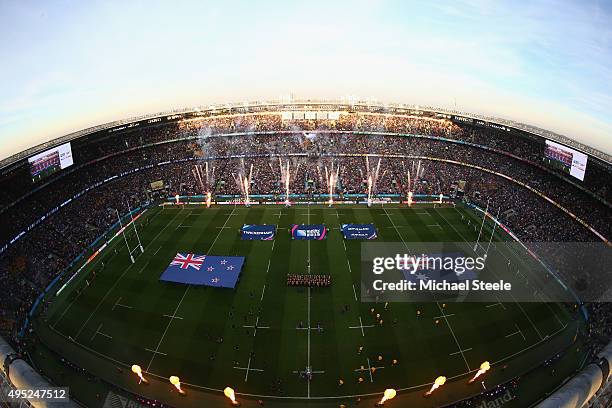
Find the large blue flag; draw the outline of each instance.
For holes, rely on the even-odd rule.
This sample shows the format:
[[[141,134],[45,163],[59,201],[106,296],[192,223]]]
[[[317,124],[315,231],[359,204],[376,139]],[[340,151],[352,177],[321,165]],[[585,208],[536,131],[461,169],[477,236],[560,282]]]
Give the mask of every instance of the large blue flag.
[[[203,255],[188,253],[177,253],[173,260],[160,277],[160,281],[174,282],[186,284],[234,288],[240,275],[245,259],[244,257],[226,256],[217,256]]]

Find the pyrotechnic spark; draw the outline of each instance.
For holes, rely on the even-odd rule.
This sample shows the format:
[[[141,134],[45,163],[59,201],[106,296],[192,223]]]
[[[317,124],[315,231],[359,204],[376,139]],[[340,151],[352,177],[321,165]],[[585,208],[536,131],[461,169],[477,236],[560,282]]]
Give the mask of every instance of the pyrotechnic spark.
[[[473,383],[477,378],[487,372],[490,368],[490,364],[487,360],[480,365],[479,369],[475,375],[469,382],[469,383]]]
[[[429,391],[425,393],[425,396],[429,396],[430,395],[437,389],[441,386],[445,384],[446,380],[446,377],[444,376],[441,376],[437,377],[434,383]]]

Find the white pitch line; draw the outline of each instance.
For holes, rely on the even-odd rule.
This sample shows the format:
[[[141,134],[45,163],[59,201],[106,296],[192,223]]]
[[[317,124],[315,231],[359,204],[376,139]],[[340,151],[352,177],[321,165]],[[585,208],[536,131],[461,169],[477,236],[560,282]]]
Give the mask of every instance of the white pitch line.
[[[455,314],[444,314],[440,316],[433,317],[433,319],[437,319],[442,318],[454,316]]]
[[[172,317],[168,323],[157,345],[153,355],[145,371],[148,372],[149,369],[153,361],[155,356],[159,349],[168,330],[174,319],[178,310],[190,287],[191,286],[187,286],[187,287],[172,316]]]
[[[525,342],[526,341],[526,337],[524,335],[522,331],[519,327],[518,324],[515,323],[515,326],[523,338]]]
[[[156,255],[162,247],[161,245],[155,252],[153,255]]]
[[[504,337],[508,338],[511,337],[520,333],[521,332],[517,331],[516,332],[509,334]]]
[[[371,367],[369,357],[367,359],[368,366],[368,370],[370,377],[371,383],[373,383],[373,379]]]
[[[502,305],[499,301],[498,303],[487,305],[484,307],[489,308],[498,306],[502,306]]]
[[[90,340],[90,342],[92,342],[98,333],[100,328],[102,327],[102,323],[100,323],[100,324],[96,330],[96,331],[92,336]]]
[[[257,318],[254,326],[255,326],[254,328],[253,337],[255,337],[257,332],[259,319],[259,316],[257,316]]]
[[[264,284],[261,295],[260,299],[260,303],[262,301],[264,296],[266,285]],[[270,261],[268,263],[268,268],[269,270]]]
[[[246,328],[251,328],[266,329],[270,329],[270,327],[268,326],[262,326],[256,325],[258,326],[252,325],[244,325],[241,327]]]
[[[92,337],[90,341],[91,343],[97,335],[100,335],[105,337],[109,339],[113,339],[111,338],[113,337],[100,331],[100,328],[101,330],[103,324],[101,323],[96,331]]]
[[[460,345],[452,327],[450,324],[438,302],[436,302],[437,305],[447,325],[456,344],[459,349],[459,352],[451,354],[451,355],[460,353],[468,370],[468,372],[472,370],[471,369],[464,354],[464,351],[472,350],[470,349],[472,348],[463,350]]]
[[[537,333],[541,340],[545,339],[544,338],[541,333],[531,319],[527,314],[523,308],[520,303],[516,302],[517,305],[521,310],[525,316],[529,321]],[[512,297],[512,294],[511,295]]]
[[[109,335],[102,332],[98,331],[98,334],[102,336],[109,338],[107,339],[112,339],[112,336]]]
[[[249,371],[251,362],[251,357],[249,357],[248,364],[245,376],[245,382],[247,382],[248,378]]]
[[[448,354],[452,356],[453,355],[462,354],[462,356],[464,352],[471,351],[472,349],[473,348],[469,348],[467,349],[459,350],[459,351]]]
[[[355,288],[354,284],[352,284],[353,291],[354,293],[354,297],[356,302],[358,301]]]
[[[235,365],[234,369],[241,370],[246,370],[247,372],[245,376],[245,382],[247,382],[249,372],[254,372],[252,371],[258,372],[262,372],[265,370],[261,369],[246,367],[236,367]]]
[[[156,350],[148,349],[150,348],[145,348],[145,350],[155,354],[159,354],[162,355],[167,356],[167,353],[160,352]]]
[[[132,308],[134,307],[125,305],[118,303],[116,303],[116,307],[117,306],[129,309],[134,309]]]
[[[261,372],[265,371],[263,369],[249,368],[249,371],[254,371]],[[243,370],[247,370],[247,368],[245,367],[233,367],[234,369]]]
[[[563,326],[563,322],[561,320],[558,316],[556,312],[553,308],[549,306],[549,310],[551,310],[556,319],[560,325],[561,326]],[[542,300],[542,303],[548,304],[542,297],[538,292],[537,296]]]
[[[495,296],[498,301],[499,304],[500,302],[501,307],[505,310],[507,310],[505,306],[501,301],[499,298],[499,296],[495,295]]]
[[[386,367],[384,366],[373,366],[369,368],[371,369],[369,370],[373,369],[380,370],[378,369],[383,369]],[[368,371],[368,369],[364,368],[363,369],[359,368],[360,369],[355,369],[354,372],[361,372]]]
[[[362,337],[365,337],[364,328],[369,328],[376,327],[373,325],[368,325],[364,326],[362,320],[361,316],[359,317],[360,325],[358,326],[349,326],[349,329],[360,329],[362,333]]]
[[[177,316],[176,316],[165,314],[162,316],[172,319],[177,319],[182,320],[185,318]]]
[[[149,259],[138,272],[138,274],[141,274],[144,269],[148,266],[151,260],[152,259]]]

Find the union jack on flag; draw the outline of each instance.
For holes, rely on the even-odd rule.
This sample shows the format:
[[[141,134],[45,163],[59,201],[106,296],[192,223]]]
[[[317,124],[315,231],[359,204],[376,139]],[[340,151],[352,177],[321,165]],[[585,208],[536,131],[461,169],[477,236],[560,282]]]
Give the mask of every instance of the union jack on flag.
[[[245,258],[238,256],[227,256],[205,255],[190,253],[177,253],[175,257],[171,259],[170,264],[162,274],[160,278],[161,281],[218,287],[234,288],[238,281]]]
[[[177,253],[174,259],[170,265],[176,265],[183,269],[188,269],[191,267],[199,271],[206,257],[205,255],[185,254]]]

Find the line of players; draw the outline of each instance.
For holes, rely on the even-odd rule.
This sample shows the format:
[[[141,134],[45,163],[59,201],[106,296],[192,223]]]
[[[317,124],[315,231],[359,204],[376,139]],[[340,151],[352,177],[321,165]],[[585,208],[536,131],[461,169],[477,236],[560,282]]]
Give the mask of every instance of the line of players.
[[[318,287],[326,287],[331,285],[331,275],[321,275],[317,274],[307,275],[291,274],[287,274],[287,286]]]

